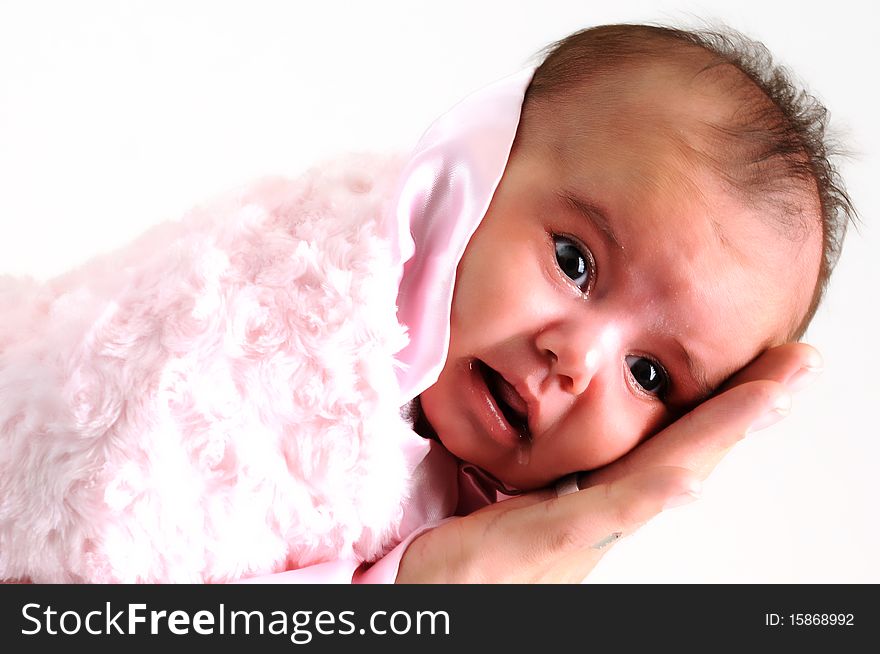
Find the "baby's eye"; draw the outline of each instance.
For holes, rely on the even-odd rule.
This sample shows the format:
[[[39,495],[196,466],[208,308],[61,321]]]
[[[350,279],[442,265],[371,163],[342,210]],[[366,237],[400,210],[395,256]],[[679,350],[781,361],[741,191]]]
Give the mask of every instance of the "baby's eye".
[[[645,357],[631,355],[625,357],[626,364],[633,378],[643,390],[650,394],[663,398],[667,391],[669,384],[668,374],[659,364]]]
[[[564,274],[568,277],[585,293],[589,292],[594,276],[594,261],[591,253],[573,240],[564,236],[554,235],[555,253],[557,263]]]

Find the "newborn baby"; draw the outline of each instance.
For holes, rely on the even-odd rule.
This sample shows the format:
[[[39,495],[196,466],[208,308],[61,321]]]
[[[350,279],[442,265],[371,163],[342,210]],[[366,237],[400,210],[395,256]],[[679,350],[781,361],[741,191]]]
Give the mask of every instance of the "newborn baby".
[[[617,459],[669,422],[712,394],[727,378],[767,348],[800,338],[815,310],[840,234],[838,211],[847,204],[834,185],[815,134],[808,131],[809,107],[793,105],[793,90],[767,71],[754,70],[770,80],[762,90],[746,73],[700,45],[652,28],[628,26],[594,29],[560,47],[539,69],[527,93],[520,125],[501,183],[459,266],[452,307],[450,352],[437,382],[420,396],[425,419],[449,450],[515,488],[534,489],[576,470],[591,470]]]
[[[427,136],[411,161],[361,159],[341,172],[316,171],[296,182],[271,181],[197,212],[179,225],[159,228],[131,248],[43,288],[10,284],[0,291],[0,304],[14,318],[0,334],[0,578],[40,581],[222,581],[343,561],[338,577],[349,579],[359,564],[377,560],[438,520],[466,511],[458,460],[479,480],[509,493],[532,489],[614,461],[715,391],[728,377],[770,346],[799,338],[815,310],[834,261],[849,205],[824,152],[822,115],[770,68],[763,71],[716,42],[673,30],[635,26],[610,26],[577,33],[560,43],[533,75],[504,88],[497,116],[455,111]],[[411,402],[408,423],[398,416],[398,406]]]

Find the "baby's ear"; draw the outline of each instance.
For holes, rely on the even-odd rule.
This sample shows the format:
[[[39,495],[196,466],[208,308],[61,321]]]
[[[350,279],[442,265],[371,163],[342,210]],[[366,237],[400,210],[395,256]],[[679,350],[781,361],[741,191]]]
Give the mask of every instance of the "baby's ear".
[[[729,379],[720,390],[720,392],[747,382],[758,380],[770,380],[785,384],[793,391],[801,387],[804,380],[819,373],[823,367],[823,361],[821,356],[815,348],[805,343],[787,343],[769,349],[763,353]]]

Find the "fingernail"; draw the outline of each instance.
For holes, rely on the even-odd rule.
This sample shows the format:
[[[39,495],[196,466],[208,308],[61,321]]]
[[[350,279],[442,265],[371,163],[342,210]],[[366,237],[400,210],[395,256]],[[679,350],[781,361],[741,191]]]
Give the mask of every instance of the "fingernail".
[[[663,506],[663,510],[681,506],[692,502],[699,498],[702,490],[702,484],[696,479],[690,481],[686,489],[682,492],[667,499]]]
[[[810,385],[819,375],[824,370],[821,365],[815,366],[809,365],[801,368],[796,372],[786,381],[786,385],[791,392],[797,392]]]
[[[791,396],[787,393],[783,393],[776,398],[772,408],[750,426],[748,433],[754,432],[768,427],[774,424],[789,414],[791,409]]]

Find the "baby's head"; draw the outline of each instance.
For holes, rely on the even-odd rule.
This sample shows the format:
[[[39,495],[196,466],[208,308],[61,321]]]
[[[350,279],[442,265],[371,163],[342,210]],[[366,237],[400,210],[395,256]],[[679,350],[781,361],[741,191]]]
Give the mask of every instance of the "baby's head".
[[[812,97],[797,92],[782,72],[771,65],[760,46],[740,39],[643,26],[607,26],[578,32],[553,46],[526,93],[521,120],[507,166],[487,212],[459,264],[452,307],[450,349],[438,381],[420,396],[424,417],[450,452],[479,466],[511,486],[526,489],[542,486],[570,472],[595,468],[616,459],[712,393],[732,374],[769,347],[799,338],[812,317],[833,266],[852,207],[826,155],[824,110]]]

